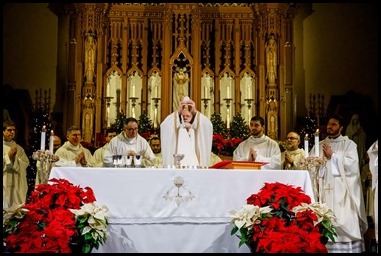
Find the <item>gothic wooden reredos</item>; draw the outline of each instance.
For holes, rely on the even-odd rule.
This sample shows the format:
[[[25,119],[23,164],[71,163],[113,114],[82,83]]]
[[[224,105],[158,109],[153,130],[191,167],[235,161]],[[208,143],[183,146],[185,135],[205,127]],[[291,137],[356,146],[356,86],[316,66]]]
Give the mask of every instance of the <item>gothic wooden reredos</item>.
[[[65,5],[68,38],[67,75],[68,87],[65,106],[66,124],[81,125],[84,140],[89,142],[100,132],[115,121],[117,111],[123,111],[128,116],[139,118],[141,113],[146,112],[157,128],[162,120],[177,107],[179,99],[188,94],[197,104],[197,108],[209,117],[214,113],[220,113],[223,121],[231,121],[233,116],[239,113],[248,122],[253,115],[260,115],[266,119],[267,134],[273,138],[284,137],[288,129],[292,127],[293,50],[293,19],[296,11],[294,6],[286,3],[219,4],[181,3],[144,4],[126,3],[109,4],[105,3],[76,3]]]

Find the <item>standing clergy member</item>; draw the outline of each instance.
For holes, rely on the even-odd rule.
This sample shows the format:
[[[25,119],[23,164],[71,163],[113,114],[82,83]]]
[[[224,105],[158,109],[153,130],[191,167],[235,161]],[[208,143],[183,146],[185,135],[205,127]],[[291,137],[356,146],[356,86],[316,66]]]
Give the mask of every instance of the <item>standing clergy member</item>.
[[[213,126],[210,120],[204,115],[196,110],[195,103],[186,95],[180,103],[178,110],[167,116],[160,126],[161,132],[161,143],[163,162],[163,166],[172,165],[174,164],[173,154],[184,154],[184,158],[180,163],[185,166],[189,165],[196,166],[210,166],[210,153],[212,148],[213,130]]]
[[[335,226],[337,235],[335,242],[329,241],[326,245],[329,253],[360,253],[364,251],[364,238],[363,236],[367,229],[368,225],[366,216],[358,161],[359,161],[356,144],[346,136],[341,135],[344,123],[344,119],[338,115],[333,115],[329,117],[326,129],[327,137],[319,143],[319,156],[327,158],[327,163],[319,169],[319,174],[320,178],[319,191],[319,199],[334,211],[336,218],[336,222]],[[310,151],[315,152],[316,145]]]
[[[27,180],[27,168],[29,165],[29,160],[23,148],[15,142],[16,127],[14,121],[4,121],[3,124],[3,209],[10,207],[14,205],[19,205],[25,203],[27,193],[28,189]]]

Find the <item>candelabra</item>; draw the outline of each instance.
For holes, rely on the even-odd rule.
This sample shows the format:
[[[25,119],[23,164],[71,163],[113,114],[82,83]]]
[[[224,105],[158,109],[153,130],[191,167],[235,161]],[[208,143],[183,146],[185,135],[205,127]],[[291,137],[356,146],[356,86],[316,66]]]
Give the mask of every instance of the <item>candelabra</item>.
[[[158,126],[158,124],[157,120],[159,101],[162,99],[160,98],[154,97],[156,98],[152,98],[152,99],[154,102],[154,108],[155,106],[154,113],[154,120],[153,125],[155,130]]]
[[[52,167],[52,163],[58,161],[59,157],[55,155],[48,150],[38,150],[34,152],[33,151],[32,158],[35,160],[39,161],[37,171],[37,173],[40,179],[40,184],[47,184],[50,173],[50,171]]]
[[[136,97],[131,97],[129,98],[131,101],[131,106],[132,106],[131,111],[131,113],[132,111],[131,116],[135,118],[135,111],[136,101],[140,98]]]
[[[226,102],[227,113],[226,120],[227,125],[227,129],[230,129],[230,104],[233,99],[231,98],[226,98],[222,99]]]

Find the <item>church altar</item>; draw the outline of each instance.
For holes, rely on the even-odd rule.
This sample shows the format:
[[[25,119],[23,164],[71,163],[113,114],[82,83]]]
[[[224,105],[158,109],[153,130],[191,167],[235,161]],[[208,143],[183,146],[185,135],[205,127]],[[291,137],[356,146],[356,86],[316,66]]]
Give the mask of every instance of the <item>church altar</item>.
[[[250,195],[259,191],[265,182],[279,182],[299,186],[314,200],[310,177],[307,171],[268,170],[188,169],[111,168],[69,167],[53,167],[49,178],[64,178],[76,185],[92,188],[96,197],[97,203],[106,205],[109,209],[109,237],[105,244],[93,252],[108,252],[113,253],[130,252],[145,253],[152,252],[181,253],[186,252],[197,253],[220,252],[232,253],[237,252],[250,252],[246,246],[238,247],[239,241],[238,237],[230,235],[231,228],[229,211],[240,209]]]

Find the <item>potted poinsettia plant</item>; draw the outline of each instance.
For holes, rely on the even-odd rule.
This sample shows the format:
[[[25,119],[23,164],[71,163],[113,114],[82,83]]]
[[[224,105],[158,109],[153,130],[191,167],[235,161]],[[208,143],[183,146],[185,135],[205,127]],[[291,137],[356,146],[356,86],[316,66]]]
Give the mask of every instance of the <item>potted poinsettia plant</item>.
[[[99,206],[93,203],[96,201],[92,188],[88,187],[82,188],[71,183],[66,179],[50,179],[50,183],[38,185],[27,199],[25,204],[6,209],[3,209],[3,252],[36,253],[69,253],[73,252],[86,253],[92,252],[93,248],[98,249],[100,244],[104,244],[107,238],[108,213],[108,209],[105,205]]]
[[[239,231],[240,242],[239,246],[246,244],[252,252],[263,253],[323,253],[327,252],[325,245],[329,239],[333,242],[336,235],[334,226],[335,216],[332,210],[324,204],[318,203],[311,203],[311,198],[303,192],[301,188],[277,182],[273,183],[265,183],[258,193],[250,195],[247,199],[247,205],[244,205],[239,211],[233,210],[230,212],[233,226],[231,233],[233,235]]]

